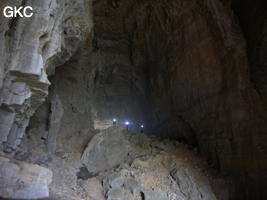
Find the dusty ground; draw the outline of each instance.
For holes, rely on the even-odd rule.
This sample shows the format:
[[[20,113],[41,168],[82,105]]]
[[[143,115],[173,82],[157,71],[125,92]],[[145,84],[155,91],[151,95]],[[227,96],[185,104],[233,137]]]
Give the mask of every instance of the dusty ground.
[[[203,158],[195,150],[189,150],[189,147],[175,141],[163,140],[159,138],[124,131],[120,134],[125,138],[117,140],[110,145],[124,146],[121,144],[126,141],[130,144],[129,152],[125,158],[121,158],[121,162],[117,165],[107,170],[96,173],[86,171],[77,177],[81,168],[86,166],[82,162],[82,152],[58,152],[54,155],[47,155],[48,159],[44,162],[39,164],[46,166],[53,171],[53,181],[50,187],[50,197],[46,200],[144,200],[194,200],[198,199],[213,200],[228,200],[228,191],[225,181],[219,176],[215,170],[210,169]],[[91,152],[91,156],[101,159],[115,156],[112,148],[105,144],[107,155],[100,154],[96,151]],[[35,157],[35,160],[46,155],[44,149],[40,148],[31,157]],[[96,146],[101,149],[101,143],[94,144],[94,139],[90,140],[91,146]],[[114,128],[110,131],[116,138],[116,131],[121,132],[121,129]],[[108,139],[103,135],[103,140]]]

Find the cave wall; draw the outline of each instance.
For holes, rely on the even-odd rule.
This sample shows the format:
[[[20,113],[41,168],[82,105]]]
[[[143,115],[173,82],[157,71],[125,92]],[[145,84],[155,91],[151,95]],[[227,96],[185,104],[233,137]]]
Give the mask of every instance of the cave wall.
[[[89,76],[92,70],[88,65],[90,61],[90,52],[91,48],[90,37],[85,44],[88,47],[80,48],[74,56],[68,62],[63,65],[58,67],[54,76],[51,77],[52,86],[50,94],[53,96],[57,96],[61,104],[63,112],[61,119],[58,121],[59,129],[51,133],[47,138],[47,144],[55,145],[54,152],[82,152],[83,150],[94,133],[94,125],[93,120],[91,99],[92,97],[88,89],[89,85]],[[51,109],[50,116],[59,112]],[[49,100],[51,105],[53,101],[52,98]]]
[[[225,173],[235,177],[235,188],[232,195],[233,199],[265,199],[264,188],[266,184],[266,177],[262,176],[262,172],[266,171],[266,127],[266,115],[258,94],[250,82],[249,65],[247,57],[245,40],[237,21],[229,7],[217,1],[199,1],[194,3],[186,1],[171,1],[167,4],[162,2],[144,5],[145,14],[137,21],[141,22],[140,38],[146,38],[145,42],[141,43],[139,48],[146,49],[145,57],[148,58],[146,64],[150,65],[150,87],[152,91],[151,98],[154,105],[154,110],[158,110],[159,122],[177,120],[181,120],[189,125],[194,133],[201,152],[208,157],[211,163]],[[178,130],[174,126],[173,130]],[[172,124],[167,122],[168,126]],[[233,195],[238,193],[237,197]]]
[[[131,36],[132,32],[128,29],[132,27],[132,22],[126,20],[132,17],[127,12],[137,3],[133,1],[121,2],[123,1],[95,1],[93,5],[94,26],[93,51],[91,57],[91,65],[94,69],[91,78],[90,90],[93,97],[93,105],[95,120],[99,122],[112,119],[113,117],[117,118],[120,125],[129,120],[131,124],[131,130],[140,131],[140,125],[145,124],[146,131],[150,130],[151,126],[150,121],[153,121],[153,116],[151,116],[151,109],[149,100],[145,90],[146,84],[146,74],[143,67],[135,65],[136,59],[131,57],[132,51],[131,46],[133,43]]]
[[[247,49],[248,57],[250,65],[251,79],[266,109],[267,107],[267,103],[266,99],[267,95],[267,84],[266,80],[267,70],[267,62],[266,58],[267,46],[267,11],[266,13],[267,6],[267,2],[263,0],[250,1],[248,0],[244,1],[234,0],[232,3],[233,10],[238,18],[243,32],[247,42]]]
[[[30,118],[44,101],[48,94],[48,88],[50,84],[47,78],[47,73],[53,73],[55,67],[67,61],[77,49],[77,48],[85,39],[87,34],[90,32],[92,24],[89,9],[90,5],[90,1],[76,1],[74,2],[66,0],[58,2],[54,0],[48,1],[39,1],[29,0],[23,1],[5,0],[0,3],[1,11],[6,5],[18,6],[22,5],[24,6],[31,5],[35,11],[33,18],[5,18],[2,13],[0,17],[1,25],[1,46],[0,55],[1,59],[0,94],[0,128],[1,132],[0,143],[1,149],[9,153],[14,153],[17,147],[20,143]]]
[[[114,116],[122,120],[132,120],[131,129],[139,131],[138,127],[144,123],[146,132],[159,135],[166,137],[183,140],[186,138],[186,142],[196,145],[194,133],[190,126],[181,119],[171,120],[172,116],[167,113],[158,113],[156,106],[153,106],[150,91],[149,81],[151,73],[149,67],[158,61],[156,54],[152,57],[157,60],[153,61],[146,59],[146,48],[147,38],[152,37],[161,37],[161,32],[155,29],[153,33],[146,33],[146,27],[142,27],[144,21],[147,14],[145,8],[146,3],[131,1],[124,2],[118,1],[95,1],[93,4],[94,28],[92,62],[91,66],[95,69],[92,75],[93,82],[90,84],[94,91],[99,91],[93,93],[94,102],[92,107],[96,110],[96,118],[100,121],[113,118]],[[168,96],[166,96],[166,101],[159,100],[162,106],[170,110],[169,102],[167,102]],[[158,50],[159,54],[166,53],[160,46],[155,46],[155,51]],[[166,71],[162,70],[158,75],[168,79]],[[159,114],[165,115],[165,120],[159,119]],[[157,65],[163,64],[162,69],[166,65],[162,62]],[[162,13],[156,13],[160,18]],[[175,123],[175,127],[171,125]]]
[[[173,120],[177,121],[181,120],[192,128],[201,152],[209,159],[211,164],[219,168],[224,173],[235,177],[235,188],[232,195],[232,199],[265,199],[264,188],[266,184],[266,177],[262,175],[266,168],[266,124],[266,114],[259,96],[250,81],[250,69],[247,56],[246,43],[238,23],[230,7],[217,1],[199,1],[195,2],[183,1],[170,1],[168,3],[158,2],[144,3],[138,10],[144,10],[145,14],[139,16],[137,28],[136,39],[145,38],[135,52],[139,52],[145,49],[145,64],[149,64],[151,97],[160,122],[168,121],[163,130],[168,130],[168,126],[173,125],[172,130],[179,130],[176,124],[168,123]]]
[[[258,92],[251,81],[251,71],[246,41],[237,17],[231,8],[231,1],[173,1],[166,2],[158,1],[135,2],[131,3],[120,2],[104,10],[105,2],[100,3],[102,10],[102,21],[114,20],[114,15],[120,13],[123,29],[129,36],[129,56],[135,69],[142,70],[145,74],[145,89],[151,108],[150,112],[151,116],[150,124],[152,132],[161,136],[168,137],[183,138],[188,143],[199,146],[201,153],[207,157],[210,164],[218,168],[227,176],[233,177],[234,183],[232,194],[232,199],[265,199],[264,188],[266,184],[266,177],[262,175],[266,170],[266,118],[263,102]],[[106,33],[113,27],[109,26]]]

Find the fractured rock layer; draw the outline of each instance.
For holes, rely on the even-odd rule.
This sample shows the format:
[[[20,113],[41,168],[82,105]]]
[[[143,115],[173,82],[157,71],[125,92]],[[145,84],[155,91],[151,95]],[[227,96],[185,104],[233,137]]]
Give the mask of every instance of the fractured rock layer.
[[[9,19],[1,15],[1,52],[1,64],[0,93],[1,97],[0,102],[1,106],[0,117],[0,145],[3,150],[9,153],[13,153],[20,143],[30,118],[36,110],[45,100],[48,94],[48,87],[50,83],[47,78],[47,72],[52,71],[54,67],[70,58],[80,44],[87,36],[90,30],[91,21],[87,12],[89,8],[89,1],[77,1],[73,3],[67,0],[58,2],[54,0],[46,1],[19,1],[5,0],[0,3],[1,11],[6,5],[19,6],[31,5],[35,11],[33,18],[21,18]],[[83,12],[85,15],[78,15]],[[80,13],[75,12],[79,10]]]

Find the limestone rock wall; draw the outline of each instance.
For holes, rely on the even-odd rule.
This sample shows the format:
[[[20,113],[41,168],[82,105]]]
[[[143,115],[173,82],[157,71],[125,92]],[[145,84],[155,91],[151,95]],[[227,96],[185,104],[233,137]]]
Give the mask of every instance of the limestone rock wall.
[[[33,18],[22,18],[6,19],[2,13],[0,17],[1,25],[1,33],[0,37],[1,45],[0,55],[1,59],[0,96],[0,145],[3,150],[10,153],[13,152],[20,143],[30,118],[36,110],[45,100],[48,94],[48,88],[50,84],[47,78],[47,73],[53,73],[54,67],[64,62],[70,58],[82,41],[84,41],[90,31],[91,26],[90,9],[89,11],[90,1],[77,1],[73,2],[68,0],[60,1],[51,0],[47,1],[43,0],[39,1],[30,0],[22,1],[7,1],[1,1],[0,6],[1,10],[7,5],[11,6],[28,5],[32,6],[35,12]]]
[[[92,107],[94,115],[94,120],[102,122],[106,120],[110,120],[114,117],[118,119],[118,124],[122,125],[127,119],[131,122],[130,126],[131,130],[140,131],[140,125],[144,124],[147,133],[150,129],[150,121],[153,121],[153,116],[150,115],[151,109],[146,90],[146,81],[147,75],[143,66],[136,65],[139,61],[143,59],[144,54],[134,58],[132,56],[132,45],[134,45],[134,41],[132,41],[133,27],[133,21],[136,17],[131,14],[131,9],[135,10],[136,1],[105,1],[95,1],[93,4],[94,26],[93,49],[91,57],[91,62],[92,72],[90,76],[89,92],[92,94]]]
[[[168,123],[180,120],[190,126],[202,153],[207,156],[211,164],[220,168],[224,173],[235,177],[236,188],[232,192],[239,195],[233,199],[262,199],[264,195],[264,189],[255,183],[266,185],[266,177],[262,177],[262,172],[266,170],[266,147],[263,141],[266,141],[266,114],[261,103],[259,96],[250,81],[249,66],[246,49],[246,43],[238,23],[230,8],[218,1],[171,1],[167,4],[162,2],[144,4],[139,10],[146,9],[146,15],[139,15],[135,41],[145,40],[137,45],[136,56],[144,49],[145,64],[149,65],[151,97],[158,120],[159,126],[155,129],[170,130],[179,130],[176,123]],[[248,193],[235,192],[245,189]]]
[[[216,166],[226,175],[234,177],[234,185],[232,193],[232,199],[250,199],[255,198],[262,199],[264,195],[264,187],[267,179],[261,173],[266,170],[266,130],[266,113],[264,109],[264,98],[260,98],[259,94],[251,81],[251,70],[246,43],[246,39],[239,24],[239,20],[231,7],[231,1],[208,0],[192,1],[173,0],[166,2],[161,1],[129,2],[111,1],[110,5],[107,1],[98,1],[94,2],[95,30],[94,45],[96,53],[107,56],[112,53],[111,61],[122,64],[125,58],[130,65],[124,65],[131,73],[120,70],[121,75],[113,75],[117,77],[124,76],[130,78],[133,73],[143,72],[145,83],[141,84],[149,106],[147,122],[150,131],[162,136],[178,138],[199,147],[201,151],[208,159],[211,166]],[[105,63],[101,63],[102,59],[95,56],[94,59],[100,59],[98,69],[102,67],[102,82],[110,80],[105,75],[111,68],[103,69]],[[263,78],[260,74],[252,77],[264,86]],[[260,60],[263,70],[265,63],[263,55]],[[107,82],[106,89],[115,82]],[[114,100],[119,101],[118,95]],[[248,193],[241,193],[244,189]],[[261,186],[255,184],[261,182]],[[258,39],[259,44],[262,39]],[[261,45],[262,50],[265,45]],[[238,193],[238,197],[233,195]],[[255,57],[251,59],[256,61]]]
[[[264,195],[264,188],[256,184],[266,185],[266,177],[262,176],[262,172],[266,170],[266,146],[263,141],[266,141],[266,114],[259,96],[250,81],[249,66],[247,56],[245,40],[237,21],[230,8],[219,1],[169,1],[168,4],[161,2],[153,3],[147,3],[137,10],[145,10],[146,15],[139,15],[137,30],[135,36],[137,41],[144,40],[137,46],[136,57],[139,57],[139,52],[144,51],[145,65],[149,65],[151,97],[158,120],[156,130],[180,130],[173,121],[181,121],[191,127],[201,151],[209,160],[211,164],[218,167],[226,174],[234,177],[236,184],[233,191],[232,199],[262,199]],[[249,192],[241,193],[242,189]],[[238,197],[233,196],[238,193]]]
[[[267,7],[267,2],[262,0],[258,0],[254,2],[248,0],[244,1],[234,0],[232,3],[233,10],[234,10],[240,22],[241,27],[247,42],[247,48],[249,61],[251,68],[250,67],[252,83],[254,84],[256,89],[260,95],[260,97],[266,108],[267,86],[266,78],[267,70],[266,52],[267,52],[266,46],[267,38],[267,15],[266,11]]]

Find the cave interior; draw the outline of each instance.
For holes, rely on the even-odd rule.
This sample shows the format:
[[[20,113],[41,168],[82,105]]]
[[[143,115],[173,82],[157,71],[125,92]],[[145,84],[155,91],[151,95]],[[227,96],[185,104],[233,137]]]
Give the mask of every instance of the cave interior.
[[[54,0],[49,3],[25,0],[21,5],[31,5],[39,10],[33,19],[6,20],[1,15],[0,22],[1,65],[0,88],[0,150],[13,159],[46,167],[52,170],[55,178],[51,186],[62,184],[70,187],[69,181],[62,183],[59,179],[62,174],[56,175],[59,165],[68,165],[66,160],[71,160],[71,165],[84,156],[98,134],[104,133],[111,128],[110,134],[114,134],[112,119],[117,118],[118,132],[125,129],[125,122],[130,121],[129,131],[143,135],[147,135],[165,140],[178,142],[193,151],[207,163],[208,168],[215,170],[226,183],[228,197],[217,191],[215,199],[248,200],[256,200],[267,199],[266,187],[267,183],[267,114],[267,2],[263,0],[168,0],[149,0],[145,1],[135,0],[79,0],[75,1],[65,0],[60,3]],[[79,170],[78,177],[89,179],[97,176],[100,172],[83,165]],[[42,59],[41,75],[36,76],[35,71],[40,63],[35,55],[41,55]],[[106,146],[118,145],[115,140],[107,136],[110,141]],[[141,192],[141,199],[149,200],[146,192]],[[13,1],[5,0],[0,4],[0,8]],[[62,190],[63,186],[51,191]],[[69,156],[78,154],[79,158]],[[195,199],[191,196],[183,199]],[[121,142],[121,149],[125,148]],[[110,196],[106,199],[113,200]],[[57,200],[62,198],[53,197]]]

